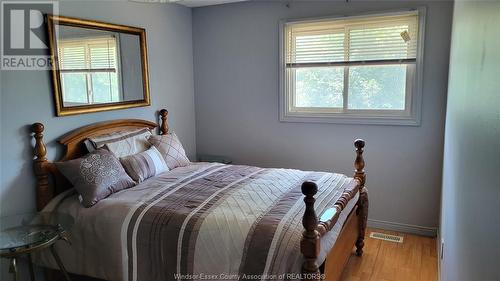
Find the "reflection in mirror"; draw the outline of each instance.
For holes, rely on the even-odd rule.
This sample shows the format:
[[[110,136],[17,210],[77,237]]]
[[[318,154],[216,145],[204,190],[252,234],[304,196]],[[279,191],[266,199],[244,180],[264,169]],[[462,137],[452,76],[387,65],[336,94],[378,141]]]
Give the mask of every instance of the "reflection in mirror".
[[[133,80],[133,73],[139,74],[141,70],[140,49],[139,36],[107,31],[68,26],[59,26],[57,33],[57,43],[63,102],[65,107],[109,103],[142,99],[143,92],[141,75],[137,75]],[[122,68],[123,63],[128,68]]]
[[[54,58],[54,68],[53,73],[57,116],[150,105],[147,66],[147,54],[144,29],[92,21],[49,15],[49,35],[51,39],[51,54]]]

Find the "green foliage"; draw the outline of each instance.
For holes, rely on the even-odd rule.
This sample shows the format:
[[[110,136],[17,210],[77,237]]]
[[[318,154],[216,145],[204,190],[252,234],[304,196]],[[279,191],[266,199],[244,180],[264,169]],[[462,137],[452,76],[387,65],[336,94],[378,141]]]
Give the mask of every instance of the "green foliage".
[[[75,103],[81,103],[86,104],[88,103],[87,96],[87,84],[85,74],[77,73],[64,73],[62,76],[63,91],[64,97],[64,102]]]
[[[334,67],[330,68],[304,68],[296,70],[296,107],[321,107],[342,108],[343,104],[343,99],[342,95],[343,91],[343,87],[344,69],[341,67]]]
[[[85,72],[81,73],[65,73],[62,75],[64,100],[65,102],[83,104],[107,103],[120,101],[120,97],[117,80],[117,74],[113,72]],[[90,79],[90,85],[92,85],[92,93],[87,92],[87,79]],[[89,101],[89,96],[92,99]]]
[[[404,110],[405,106],[406,70],[406,65],[391,65],[387,66],[367,66],[345,67],[301,68],[295,70],[296,84],[296,107],[308,107],[343,108],[344,71],[349,71],[348,106],[349,109],[371,109]]]
[[[394,66],[372,66],[350,67],[349,78],[349,90],[348,105],[349,109],[381,109],[404,110],[405,106],[406,67],[398,65]]]
[[[94,103],[104,103],[115,102],[119,101],[117,81],[117,73],[108,72],[101,72],[99,73],[91,73],[92,77],[93,95]]]

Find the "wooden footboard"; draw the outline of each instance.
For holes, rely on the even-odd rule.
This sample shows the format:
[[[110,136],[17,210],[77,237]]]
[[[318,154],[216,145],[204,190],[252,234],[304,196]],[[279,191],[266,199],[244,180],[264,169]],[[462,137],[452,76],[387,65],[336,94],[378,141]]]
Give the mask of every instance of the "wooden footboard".
[[[358,238],[359,220],[357,212],[357,205],[351,212],[346,221],[337,239],[333,248],[329,253],[323,266],[324,268],[323,272],[325,277],[324,280],[339,280],[342,274],[344,268],[353,252],[353,247]]]
[[[303,218],[303,222],[304,230],[301,242],[301,251],[304,258],[304,262],[302,268],[302,280],[312,281],[313,280],[321,280],[323,277],[320,271],[318,260],[321,239],[325,234],[331,230],[338,220],[340,214],[350,200],[359,192],[359,198],[355,208],[351,212],[343,226],[342,230],[334,246],[327,256],[325,264],[324,275],[325,280],[333,281],[338,280],[354,246],[356,246],[356,254],[361,256],[363,252],[364,242],[368,212],[368,195],[364,186],[365,182],[363,151],[365,144],[363,140],[358,139],[354,143],[356,150],[356,159],[354,163],[355,169],[354,179],[335,204],[333,208],[327,209],[318,219],[314,207],[315,200],[314,196],[317,192],[318,188],[316,184],[312,182],[304,182],[302,186],[302,192],[305,196],[304,201],[306,206]]]

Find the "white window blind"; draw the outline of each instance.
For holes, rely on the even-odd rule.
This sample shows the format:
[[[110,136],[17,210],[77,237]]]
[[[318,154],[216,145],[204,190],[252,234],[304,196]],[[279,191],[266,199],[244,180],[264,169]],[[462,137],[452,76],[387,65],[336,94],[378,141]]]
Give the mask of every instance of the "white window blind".
[[[58,41],[59,59],[59,66],[61,71],[65,72],[116,72],[117,66],[117,54],[116,37],[105,37],[103,38],[87,38],[64,40]]]
[[[299,67],[334,66],[366,64],[395,63],[412,63],[416,61],[418,41],[418,12],[414,11],[403,14],[336,19],[290,23],[285,26],[285,59],[287,67]]]

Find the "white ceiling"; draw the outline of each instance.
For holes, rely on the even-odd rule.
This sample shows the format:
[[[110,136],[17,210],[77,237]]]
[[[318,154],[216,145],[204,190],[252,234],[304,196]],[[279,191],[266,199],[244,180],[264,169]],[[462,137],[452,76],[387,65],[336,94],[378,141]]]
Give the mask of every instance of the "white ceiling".
[[[203,6],[216,5],[229,3],[247,1],[249,0],[179,0],[175,2],[177,3],[188,7],[199,7]]]

